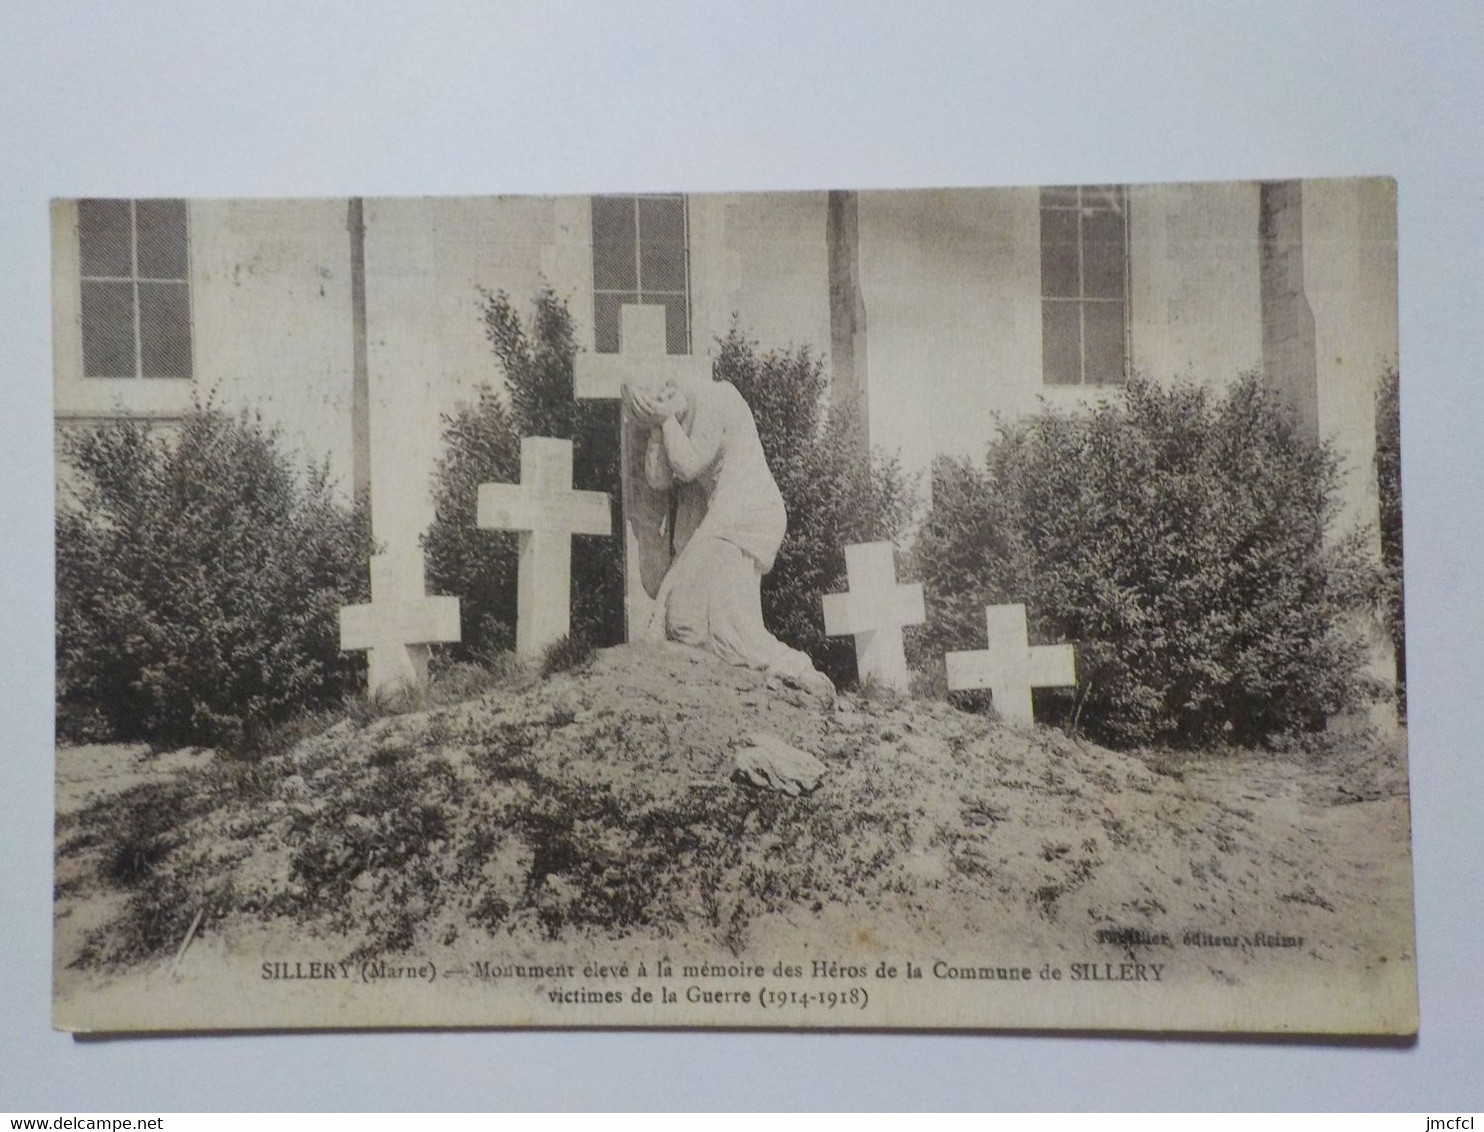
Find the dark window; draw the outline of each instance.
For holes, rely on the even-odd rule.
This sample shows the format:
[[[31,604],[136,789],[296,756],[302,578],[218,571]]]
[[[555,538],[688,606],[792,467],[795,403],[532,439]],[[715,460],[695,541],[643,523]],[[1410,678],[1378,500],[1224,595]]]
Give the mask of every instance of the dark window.
[[[601,196],[592,198],[592,214],[595,344],[598,352],[613,353],[619,350],[620,312],[624,304],[662,305],[666,310],[667,351],[671,354],[690,353],[687,217],[685,196],[676,194],[651,195]]]
[[[183,200],[81,200],[78,205],[84,374],[88,377],[137,377],[188,378],[192,377],[192,348],[187,207]]]
[[[1041,280],[1043,331],[1043,381],[1049,385],[1120,384],[1126,377],[1128,349],[1128,219],[1126,190],[1119,185],[1049,187],[1041,190]]]

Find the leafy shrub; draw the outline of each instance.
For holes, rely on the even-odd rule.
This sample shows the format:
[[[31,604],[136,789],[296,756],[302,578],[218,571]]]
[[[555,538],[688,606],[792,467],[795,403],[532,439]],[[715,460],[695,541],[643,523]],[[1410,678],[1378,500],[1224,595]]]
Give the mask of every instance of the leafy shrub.
[[[1376,467],[1380,515],[1380,537],[1384,579],[1382,594],[1382,620],[1395,649],[1398,705],[1402,719],[1406,718],[1405,621],[1403,581],[1403,515],[1400,446],[1399,373],[1394,367],[1383,373],[1376,395]]]
[[[734,325],[719,343],[714,376],[734,383],[754,414],[768,464],[784,498],[789,528],[772,571],[763,579],[762,598],[765,623],[776,636],[807,653],[839,686],[856,678],[853,641],[848,637],[827,637],[824,632],[821,594],[846,590],[844,548],[847,543],[902,540],[916,508],[915,491],[895,458],[867,452],[851,426],[826,412],[827,379],[822,362],[806,347],[785,351],[763,351]]]
[[[943,459],[934,468],[933,504],[917,544],[930,619],[920,658],[983,645],[985,603],[1025,602],[1035,641],[1072,641],[1078,646],[1076,701],[1038,696],[1044,710],[1077,713],[1088,730],[1106,742],[1193,745],[1219,740],[1253,744],[1276,734],[1311,730],[1364,698],[1363,647],[1344,627],[1374,596],[1374,575],[1355,538],[1326,538],[1335,511],[1339,461],[1327,445],[1307,439],[1253,374],[1219,395],[1187,385],[1164,390],[1144,380],[1132,380],[1123,399],[1081,416],[1052,411],[1003,429],[983,464]]]
[[[324,467],[301,473],[280,449],[276,434],[250,418],[234,418],[205,407],[189,413],[169,438],[139,423],[111,422],[70,435],[62,441],[75,483],[57,515],[57,690],[60,729],[77,717],[98,719],[110,737],[166,743],[231,744],[302,709],[337,701],[351,687],[363,661],[339,652],[338,609],[367,596],[366,562],[372,548],[365,509],[345,507],[333,496]]]
[[[548,288],[536,296],[534,318],[524,323],[506,293],[483,294],[485,331],[505,379],[505,389],[482,385],[475,402],[444,418],[444,449],[434,474],[435,520],[422,540],[432,592],[454,594],[461,598],[462,643],[447,648],[454,659],[490,663],[515,645],[518,534],[480,529],[476,526],[478,486],[487,482],[515,483],[520,479],[520,437],[537,436],[571,439],[574,445],[574,488],[607,492],[616,503],[620,496],[617,402],[578,402],[573,396],[573,365],[577,347],[567,306]],[[572,635],[598,647],[619,643],[624,636],[622,538],[576,537],[572,565]]]
[[[574,487],[620,495],[618,405],[612,402],[576,402],[571,377],[577,348],[567,307],[551,290],[537,294],[533,319],[524,323],[504,293],[484,296],[486,332],[506,379],[507,393],[485,385],[473,404],[445,419],[445,450],[435,474],[436,520],[423,540],[434,590],[461,596],[463,643],[452,651],[456,657],[486,661],[514,645],[517,578],[516,535],[476,529],[478,485],[483,482],[513,482],[519,479],[519,437],[538,435],[574,439]],[[713,376],[735,384],[754,413],[769,464],[782,492],[789,515],[788,535],[762,591],[765,622],[783,640],[805,651],[839,683],[854,676],[854,655],[850,640],[824,636],[820,594],[845,587],[843,549],[846,542],[899,538],[910,520],[914,495],[896,462],[868,456],[847,429],[829,420],[825,408],[827,385],[823,364],[806,349],[763,352],[735,326],[720,343]],[[622,538],[579,541],[573,557],[573,640],[590,647],[614,644],[623,640]]]

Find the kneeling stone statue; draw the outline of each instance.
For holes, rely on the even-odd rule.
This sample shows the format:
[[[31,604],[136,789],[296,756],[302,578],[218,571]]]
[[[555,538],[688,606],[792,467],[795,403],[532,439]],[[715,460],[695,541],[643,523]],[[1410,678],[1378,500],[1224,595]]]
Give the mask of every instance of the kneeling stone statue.
[[[832,699],[836,689],[803,652],[787,646],[768,631],[762,619],[760,588],[762,576],[771,570],[786,531],[787,518],[783,498],[768,466],[751,411],[737,389],[727,381],[700,381],[647,386],[624,385],[623,402],[648,435],[644,447],[642,484],[630,481],[630,497],[640,496],[634,511],[641,557],[650,559],[643,579],[658,608],[648,634],[706,649],[727,662],[767,672],[772,679]],[[666,564],[657,586],[649,585],[660,572],[652,568],[656,557]],[[667,505],[673,490],[676,505]]]

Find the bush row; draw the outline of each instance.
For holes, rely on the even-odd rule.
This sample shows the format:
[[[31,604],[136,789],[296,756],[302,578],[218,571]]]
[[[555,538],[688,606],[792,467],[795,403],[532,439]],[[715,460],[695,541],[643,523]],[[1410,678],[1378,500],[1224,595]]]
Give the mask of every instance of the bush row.
[[[339,652],[338,609],[368,596],[371,544],[367,509],[339,503],[322,468],[299,469],[283,450],[277,435],[257,420],[203,408],[190,413],[172,436],[133,422],[114,422],[68,435],[61,443],[72,474],[56,520],[58,723],[63,737],[141,739],[163,744],[235,744],[305,708],[336,702],[363,680],[364,659]]]
[[[1073,642],[1077,647],[1078,684],[1074,695],[1040,697],[1044,715],[1073,718],[1105,743],[1259,743],[1277,734],[1311,731],[1372,693],[1363,676],[1365,651],[1353,629],[1354,617],[1376,599],[1376,572],[1358,537],[1332,539],[1340,471],[1333,449],[1304,435],[1254,373],[1217,395],[1195,386],[1168,388],[1133,379],[1120,398],[1084,415],[1047,411],[1004,429],[981,462],[941,459],[934,469],[933,502],[916,547],[929,605],[929,622],[916,644],[920,665],[950,649],[984,647],[984,604],[1017,601],[1027,604],[1034,640]]]
[[[1131,380],[1121,397],[1083,415],[1048,410],[1004,427],[981,460],[941,459],[933,466],[932,501],[902,566],[926,585],[929,622],[908,634],[912,663],[940,688],[945,650],[983,647],[985,603],[1025,602],[1035,641],[1070,641],[1078,647],[1077,689],[1037,696],[1042,718],[1073,722],[1110,744],[1252,742],[1311,729],[1376,692],[1362,677],[1364,653],[1351,629],[1362,610],[1380,608],[1401,644],[1399,463],[1395,451],[1394,375],[1383,387],[1378,409],[1384,572],[1367,556],[1359,539],[1333,537],[1340,466],[1332,449],[1302,434],[1254,374],[1219,392]],[[258,421],[199,410],[169,439],[124,422],[78,433],[66,443],[77,489],[58,515],[58,704],[65,731],[169,742],[226,743],[299,710],[332,701],[356,684],[359,662],[338,652],[337,607],[365,597],[369,538],[365,510],[338,505],[322,470],[298,471]],[[518,480],[521,435],[565,437],[574,441],[574,487],[619,495],[618,406],[573,399],[574,332],[566,304],[544,289],[525,320],[505,293],[484,295],[484,326],[504,381],[445,420],[444,450],[432,480],[436,517],[424,539],[430,589],[461,598],[463,643],[445,650],[453,659],[489,663],[514,645],[516,536],[475,526],[478,484]],[[735,384],[751,408],[790,516],[789,533],[762,593],[768,626],[844,685],[855,679],[851,640],[824,636],[820,595],[845,589],[843,546],[882,538],[903,546],[918,508],[914,487],[896,462],[871,451],[829,410],[826,368],[808,349],[765,350],[735,326],[717,345],[713,376]],[[623,639],[622,539],[579,540],[573,566],[573,640],[588,648]]]

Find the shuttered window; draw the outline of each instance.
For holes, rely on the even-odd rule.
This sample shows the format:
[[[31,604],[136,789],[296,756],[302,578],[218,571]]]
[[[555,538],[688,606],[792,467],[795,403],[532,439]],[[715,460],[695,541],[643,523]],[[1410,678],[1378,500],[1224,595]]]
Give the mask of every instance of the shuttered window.
[[[1042,189],[1040,202],[1043,357],[1043,381],[1054,385],[1092,385],[1121,383],[1126,379],[1128,351],[1128,277],[1129,273],[1127,191],[1120,185],[1052,187]]]
[[[184,200],[81,200],[78,206],[84,375],[92,378],[190,378],[192,374],[192,342],[187,209]]]
[[[690,353],[690,323],[686,197],[677,193],[646,195],[600,196],[592,197],[593,273],[596,351],[606,354],[619,351],[620,311],[624,304],[662,305],[666,311],[667,350],[671,354]]]

